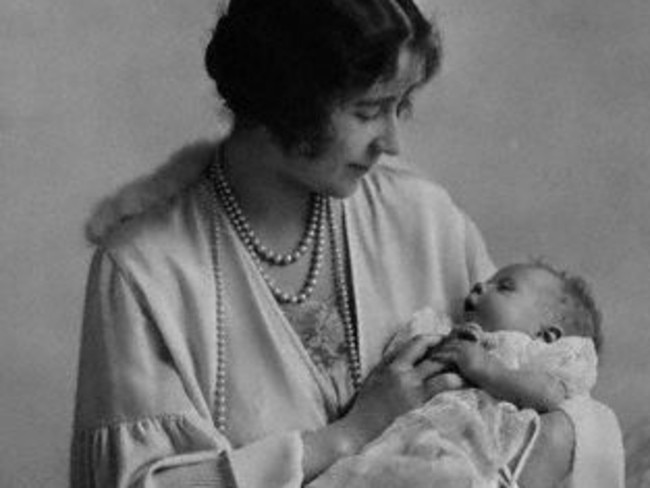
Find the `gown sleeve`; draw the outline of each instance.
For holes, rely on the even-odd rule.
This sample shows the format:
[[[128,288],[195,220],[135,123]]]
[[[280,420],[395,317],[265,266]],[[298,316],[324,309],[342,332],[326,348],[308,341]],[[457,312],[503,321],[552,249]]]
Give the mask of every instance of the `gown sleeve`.
[[[529,350],[522,363],[522,368],[527,368],[536,371],[546,372],[559,380],[563,386],[566,393],[566,399],[581,395],[588,395],[597,382],[597,354],[592,340],[581,337],[572,336],[562,338],[550,344],[538,340],[530,342]]]
[[[273,435],[235,449],[226,437],[215,428],[209,410],[189,392],[187,375],[191,368],[177,363],[167,347],[163,336],[148,310],[146,296],[120,268],[108,252],[99,251],[93,260],[88,283],[80,355],[75,417],[71,450],[71,487],[76,488],[136,488],[201,486],[222,487],[300,487],[302,480],[302,443],[299,431]]]

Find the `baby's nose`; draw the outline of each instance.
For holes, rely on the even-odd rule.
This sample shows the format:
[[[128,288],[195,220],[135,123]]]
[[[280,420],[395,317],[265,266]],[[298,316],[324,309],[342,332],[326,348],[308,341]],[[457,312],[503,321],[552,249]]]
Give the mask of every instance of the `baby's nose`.
[[[483,294],[484,290],[484,284],[481,282],[477,282],[472,288],[470,292],[472,294],[479,295]]]

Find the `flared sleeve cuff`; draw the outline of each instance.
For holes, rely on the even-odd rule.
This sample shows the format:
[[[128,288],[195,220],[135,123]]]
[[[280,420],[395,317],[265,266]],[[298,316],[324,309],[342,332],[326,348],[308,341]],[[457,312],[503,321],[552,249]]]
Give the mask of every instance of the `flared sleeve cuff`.
[[[299,432],[271,436],[233,450],[226,439],[217,433],[211,436],[208,426],[199,425],[190,416],[168,415],[131,422],[116,424],[90,430],[81,430],[74,433],[71,460],[71,488],[156,488],[179,487],[246,488],[300,488],[303,480],[302,460],[303,454],[303,443]]]
[[[572,473],[565,484],[566,488],[624,488],[624,455],[621,430],[614,414],[608,407],[586,396],[581,396],[567,400],[561,405],[561,409],[569,416],[574,426],[575,438],[575,447]]]
[[[228,457],[230,447],[226,439],[207,426],[204,421],[191,415],[164,415],[130,422],[116,423],[92,429],[77,429],[73,435],[71,454],[71,488],[102,488],[106,487],[127,488],[154,488],[188,486],[230,487],[235,485]]]
[[[303,443],[301,433],[297,431],[266,438],[230,452],[229,457],[237,488],[260,488],[264,487],[283,488],[301,488],[303,480]]]

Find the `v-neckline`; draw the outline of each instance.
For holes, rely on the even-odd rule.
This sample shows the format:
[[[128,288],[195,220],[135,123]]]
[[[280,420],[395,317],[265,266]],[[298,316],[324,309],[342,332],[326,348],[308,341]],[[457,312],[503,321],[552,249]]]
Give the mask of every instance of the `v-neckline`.
[[[344,405],[339,402],[330,380],[318,366],[313,359],[299,335],[290,322],[270,290],[248,250],[242,242],[219,201],[218,201],[220,225],[228,235],[234,248],[248,268],[245,272],[254,278],[257,288],[260,292],[260,299],[264,300],[266,309],[273,312],[274,317],[269,317],[269,324],[279,323],[285,334],[289,337],[297,354],[301,359],[317,385],[329,412],[339,412]],[[338,237],[346,248],[349,277],[349,284],[351,296],[350,303],[352,313],[356,320],[356,333],[358,353],[360,360],[364,356],[361,351],[362,343],[360,312],[357,288],[355,284],[356,271],[353,256],[350,222],[345,216],[347,212],[347,202],[341,200],[334,217],[342,221],[342,225],[338,226],[342,235]],[[348,374],[346,391],[349,391],[349,398],[345,398],[343,403],[347,403],[352,398],[354,393],[349,376],[350,372],[348,362]],[[206,181],[208,191],[214,191],[209,177]],[[363,361],[360,366],[363,378]]]

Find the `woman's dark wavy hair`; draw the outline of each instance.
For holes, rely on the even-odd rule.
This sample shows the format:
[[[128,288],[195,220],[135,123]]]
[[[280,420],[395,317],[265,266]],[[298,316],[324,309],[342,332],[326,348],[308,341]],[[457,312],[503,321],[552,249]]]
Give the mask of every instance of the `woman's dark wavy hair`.
[[[328,139],[329,115],[334,103],[367,89],[379,80],[390,78],[396,71],[397,59],[401,46],[407,46],[423,59],[423,83],[433,76],[439,68],[441,52],[438,30],[424,16],[412,0],[231,0],[228,11],[218,22],[205,53],[206,69],[238,123],[265,125],[287,151],[306,142],[314,154],[318,154]]]

